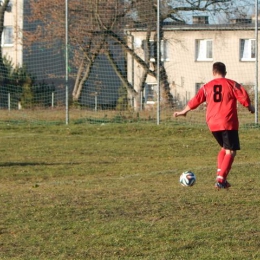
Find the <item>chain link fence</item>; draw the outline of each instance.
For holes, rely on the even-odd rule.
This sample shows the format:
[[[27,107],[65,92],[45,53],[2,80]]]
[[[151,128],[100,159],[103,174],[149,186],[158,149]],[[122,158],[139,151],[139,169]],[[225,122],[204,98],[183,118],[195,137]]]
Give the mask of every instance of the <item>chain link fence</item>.
[[[205,124],[205,103],[184,119],[173,119],[172,115],[175,111],[183,108],[189,99],[193,97],[201,86],[212,78],[212,64],[218,60],[227,64],[228,76],[247,87],[251,99],[258,109],[258,95],[255,99],[258,86],[256,71],[258,58],[258,47],[256,22],[255,1],[195,1],[154,1],[150,0],[136,1],[108,0],[104,1],[80,0],[53,0],[37,1],[33,0],[13,1],[3,0],[0,10],[4,18],[4,26],[2,36],[2,50],[0,64],[1,79],[0,98],[0,107],[1,111],[0,122],[56,124],[70,123],[127,123],[136,122],[168,124]],[[241,125],[255,126],[256,118],[238,105]]]

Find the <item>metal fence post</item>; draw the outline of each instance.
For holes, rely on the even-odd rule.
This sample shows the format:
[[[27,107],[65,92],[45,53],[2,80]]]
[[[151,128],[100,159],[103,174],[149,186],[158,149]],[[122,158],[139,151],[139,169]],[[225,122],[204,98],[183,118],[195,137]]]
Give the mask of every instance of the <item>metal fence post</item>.
[[[65,99],[66,107],[66,124],[69,124],[69,96],[68,79],[68,69],[69,71],[68,64],[68,0],[65,0],[65,32],[65,65],[66,71],[65,82],[66,88],[65,86],[66,96],[65,94],[66,101]]]
[[[255,42],[256,40],[255,49],[256,54],[255,67],[255,101],[255,124],[258,124],[258,0],[255,0]]]
[[[161,41],[160,36],[161,38],[160,31],[160,0],[157,0],[157,125],[161,124],[160,123],[160,59],[161,45],[160,43]]]

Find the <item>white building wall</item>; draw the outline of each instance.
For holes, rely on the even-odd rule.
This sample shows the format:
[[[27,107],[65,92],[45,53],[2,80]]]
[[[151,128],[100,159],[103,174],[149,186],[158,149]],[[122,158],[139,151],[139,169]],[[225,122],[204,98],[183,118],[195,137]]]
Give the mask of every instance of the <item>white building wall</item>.
[[[254,38],[254,31],[178,31],[174,32],[169,32],[165,33],[165,38],[170,40],[171,44],[170,50],[170,62],[165,62],[165,66],[168,73],[169,81],[172,86],[172,91],[174,95],[178,95],[183,102],[187,98],[191,98],[195,93],[195,83],[204,83],[212,79],[212,64],[215,62],[220,61],[225,63],[227,67],[227,77],[248,85],[253,85],[255,81],[255,61],[250,61],[244,62],[240,61],[239,49],[240,43],[240,39],[250,38]],[[196,51],[195,48],[195,39],[213,39],[213,57],[212,61],[196,61],[195,56]]]
[[[22,54],[23,50],[22,45],[22,39],[23,17],[23,0],[11,0],[12,7],[11,12],[5,12],[4,25],[5,26],[12,26],[13,28],[13,44],[2,44],[3,55],[7,56],[8,58],[12,60],[14,66],[21,66],[23,62],[22,59]]]
[[[220,61],[225,63],[227,68],[227,77],[235,80],[246,85],[255,85],[255,61],[240,61],[240,39],[255,38],[254,29],[236,30],[232,29],[228,30],[192,30],[170,30],[164,32],[164,39],[168,41],[168,54],[169,60],[164,62],[165,67],[167,72],[172,94],[180,100],[183,105],[196,93],[195,88],[196,83],[205,83],[212,79],[212,66],[214,62]],[[211,61],[196,61],[196,39],[213,39],[213,57]],[[134,81],[136,86],[140,78],[142,67],[135,62],[133,71],[132,65],[128,67],[128,78],[130,74]],[[145,32],[138,31],[140,32],[132,32],[133,37],[139,42],[145,39]],[[135,51],[143,57],[141,46],[135,46]],[[156,79],[148,75],[147,83],[156,83]]]

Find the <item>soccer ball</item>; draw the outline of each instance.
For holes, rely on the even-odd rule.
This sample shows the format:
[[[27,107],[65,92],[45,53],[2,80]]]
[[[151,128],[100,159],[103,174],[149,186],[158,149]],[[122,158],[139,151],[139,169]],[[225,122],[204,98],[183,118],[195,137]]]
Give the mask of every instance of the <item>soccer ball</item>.
[[[194,185],[196,181],[196,177],[194,173],[191,171],[186,171],[182,173],[180,177],[180,182],[182,186],[192,186]]]

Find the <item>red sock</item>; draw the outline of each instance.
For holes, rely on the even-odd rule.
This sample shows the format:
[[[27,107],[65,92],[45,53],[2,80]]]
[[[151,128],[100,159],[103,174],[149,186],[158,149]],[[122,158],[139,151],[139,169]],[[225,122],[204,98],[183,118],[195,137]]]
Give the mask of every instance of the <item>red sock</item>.
[[[226,152],[224,148],[223,148],[219,151],[217,159],[217,165],[218,169],[217,170],[217,174],[220,172],[222,163],[226,154]]]
[[[221,165],[221,169],[218,173],[218,181],[221,182],[225,181],[231,168],[232,164],[234,160],[234,157],[230,154],[226,154]]]

